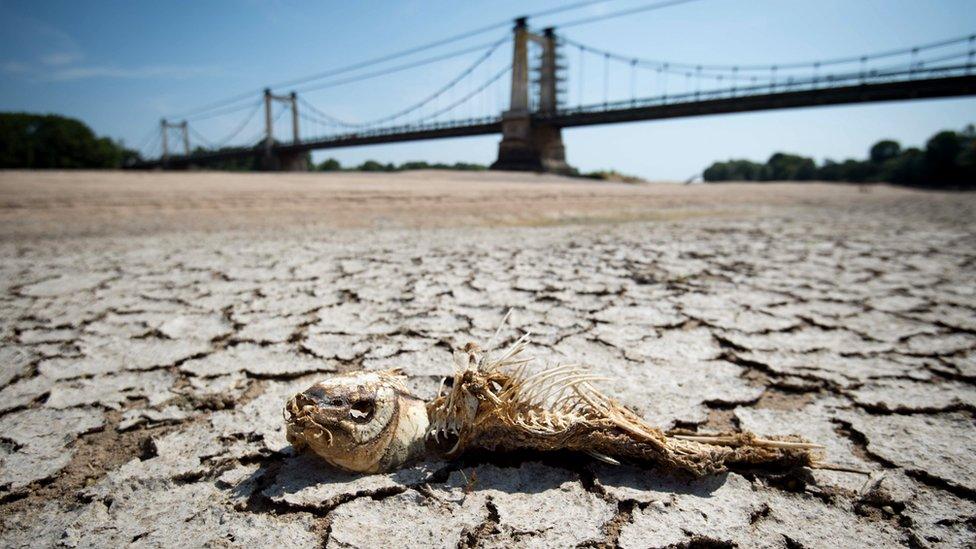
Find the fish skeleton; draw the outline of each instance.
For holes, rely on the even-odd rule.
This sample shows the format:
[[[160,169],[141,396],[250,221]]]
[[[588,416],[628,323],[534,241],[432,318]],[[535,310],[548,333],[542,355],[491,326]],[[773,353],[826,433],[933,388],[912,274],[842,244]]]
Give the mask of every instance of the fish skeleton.
[[[397,370],[359,372],[337,375],[317,383],[289,400],[284,410],[287,440],[298,450],[310,449],[336,468],[361,473],[387,472],[427,456],[454,457],[471,450],[504,451],[581,451],[605,462],[638,461],[699,476],[722,472],[729,466],[773,465],[785,467],[824,467],[822,447],[796,436],[759,437],[749,432],[699,433],[687,431],[663,432],[593,386],[600,378],[581,366],[565,365],[533,371],[524,352],[529,340],[525,335],[495,357],[490,343],[486,351],[472,342],[454,353],[455,372],[448,390],[443,381],[437,397],[427,402],[411,394],[404,384],[405,376]]]

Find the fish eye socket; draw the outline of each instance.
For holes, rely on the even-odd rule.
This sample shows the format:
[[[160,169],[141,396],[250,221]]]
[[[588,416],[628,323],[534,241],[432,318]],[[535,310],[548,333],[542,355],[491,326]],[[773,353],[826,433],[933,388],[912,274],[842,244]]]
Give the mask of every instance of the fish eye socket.
[[[355,402],[351,405],[349,415],[352,420],[359,422],[365,422],[371,420],[374,410],[374,406],[372,402],[365,400],[362,400]]]
[[[298,395],[308,404],[314,404],[320,406],[340,408],[346,407],[348,403],[348,399],[342,395],[336,395],[332,394],[324,388],[320,386],[315,386]]]

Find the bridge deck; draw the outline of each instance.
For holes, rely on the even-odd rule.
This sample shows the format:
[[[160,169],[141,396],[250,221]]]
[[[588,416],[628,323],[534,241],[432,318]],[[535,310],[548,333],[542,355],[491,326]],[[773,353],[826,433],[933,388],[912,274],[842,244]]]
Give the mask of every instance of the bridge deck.
[[[561,110],[553,114],[535,113],[532,120],[566,128],[581,126],[778,109],[917,99],[928,99],[976,95],[976,75],[956,76],[862,84],[757,94],[743,90],[743,95],[714,97],[700,99],[690,94],[675,98],[670,102],[657,98],[649,100],[608,103]],[[279,144],[272,148],[275,154],[292,154],[321,149],[455,137],[492,134],[501,132],[501,117],[493,117],[416,127],[406,126],[346,134],[292,144]],[[187,156],[172,156],[165,163],[160,160],[141,162],[133,168],[180,167],[225,159],[251,157],[264,154],[264,147],[228,149]]]
[[[605,108],[584,107],[571,110],[563,110],[553,115],[535,115],[534,119],[545,121],[561,127],[569,127],[637,121],[791,108],[919,99],[941,98],[976,94],[976,75],[961,76],[857,85],[730,97],[690,102],[686,101],[646,106],[627,106],[637,102],[622,102],[610,104]]]

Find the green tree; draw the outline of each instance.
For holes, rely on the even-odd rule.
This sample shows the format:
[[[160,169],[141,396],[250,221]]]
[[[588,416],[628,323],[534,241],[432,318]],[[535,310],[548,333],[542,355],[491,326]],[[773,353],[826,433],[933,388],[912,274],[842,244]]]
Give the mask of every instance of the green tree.
[[[839,166],[840,174],[839,181],[858,183],[867,182],[877,173],[876,167],[868,161],[860,161],[852,159],[847,159]]]
[[[455,162],[453,165],[449,166],[449,169],[465,171],[485,171],[488,169],[487,166],[475,163]]]
[[[379,162],[370,159],[365,161],[356,168],[357,170],[367,172],[375,172],[390,171],[390,165],[385,165]]]
[[[752,181],[759,180],[763,165],[747,160],[737,160],[733,159],[726,162],[715,162],[704,171],[702,176],[705,181],[717,182],[718,181]]]
[[[812,180],[816,174],[816,164],[812,159],[793,154],[783,153],[775,153],[770,157],[762,171],[760,179],[767,181],[803,181]]]
[[[730,160],[728,163],[729,176],[734,180],[753,181],[759,180],[762,170],[762,165],[746,160]]]
[[[939,187],[951,187],[963,183],[962,168],[958,163],[963,152],[963,144],[959,134],[953,131],[942,131],[930,138],[926,144],[924,155],[926,186]]]
[[[128,162],[138,158],[138,154],[107,138],[98,138],[87,125],[78,120],[56,115],[45,115],[17,112],[13,113],[0,113],[0,168],[117,168]]]
[[[409,161],[401,164],[397,169],[402,171],[405,170],[413,170],[430,169],[432,166],[425,161]]]
[[[976,187],[976,129],[973,125],[969,125],[959,134],[962,139],[961,150],[957,158],[957,163],[961,172],[964,185],[970,188]]]
[[[728,164],[724,162],[715,162],[704,170],[702,176],[705,181],[712,182],[721,182],[730,180],[729,175]]]
[[[841,164],[831,159],[826,159],[822,165],[817,168],[815,178],[822,181],[842,181],[842,169]]]
[[[254,171],[259,171],[263,169],[262,160],[259,156],[253,155],[248,156],[223,158],[218,160],[209,160],[202,164],[208,169],[237,172]],[[224,151],[234,149],[231,147],[224,147],[215,151],[198,146],[191,151],[191,155],[198,155],[207,153]]]
[[[900,152],[898,156],[889,159],[882,164],[878,177],[880,181],[903,185],[917,185],[925,180],[925,165],[924,154],[920,149],[912,147]]]
[[[806,180],[814,178],[826,181],[837,181],[858,183],[876,181],[930,188],[976,189],[976,127],[970,124],[960,131],[941,131],[927,141],[924,151],[914,147],[903,150],[898,142],[888,139],[877,142],[869,150],[868,158],[864,160],[848,159],[840,163],[827,158],[819,167],[811,159],[792,154],[776,153],[763,165],[757,178],[761,180]],[[747,180],[750,167],[750,161],[714,162],[703,174],[705,181]]]
[[[901,153],[901,146],[897,141],[889,140],[883,140],[878,142],[869,149],[869,158],[871,162],[880,165],[887,161],[896,157]]]
[[[341,163],[336,159],[330,157],[318,165],[317,168],[318,171],[338,171],[342,170]]]

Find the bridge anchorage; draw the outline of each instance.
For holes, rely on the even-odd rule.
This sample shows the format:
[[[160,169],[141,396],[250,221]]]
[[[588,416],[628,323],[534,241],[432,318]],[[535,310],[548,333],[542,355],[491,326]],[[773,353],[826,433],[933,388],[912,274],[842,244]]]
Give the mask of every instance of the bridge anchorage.
[[[502,170],[535,171],[566,174],[576,173],[566,162],[565,151],[559,126],[544,120],[534,119],[530,107],[529,84],[529,42],[537,44],[542,48],[539,58],[537,85],[538,114],[551,116],[556,113],[560,105],[559,97],[561,79],[557,39],[553,28],[546,28],[542,35],[529,31],[524,17],[515,19],[510,104],[509,109],[502,114],[502,139],[499,144],[497,160],[491,165],[491,169]]]

